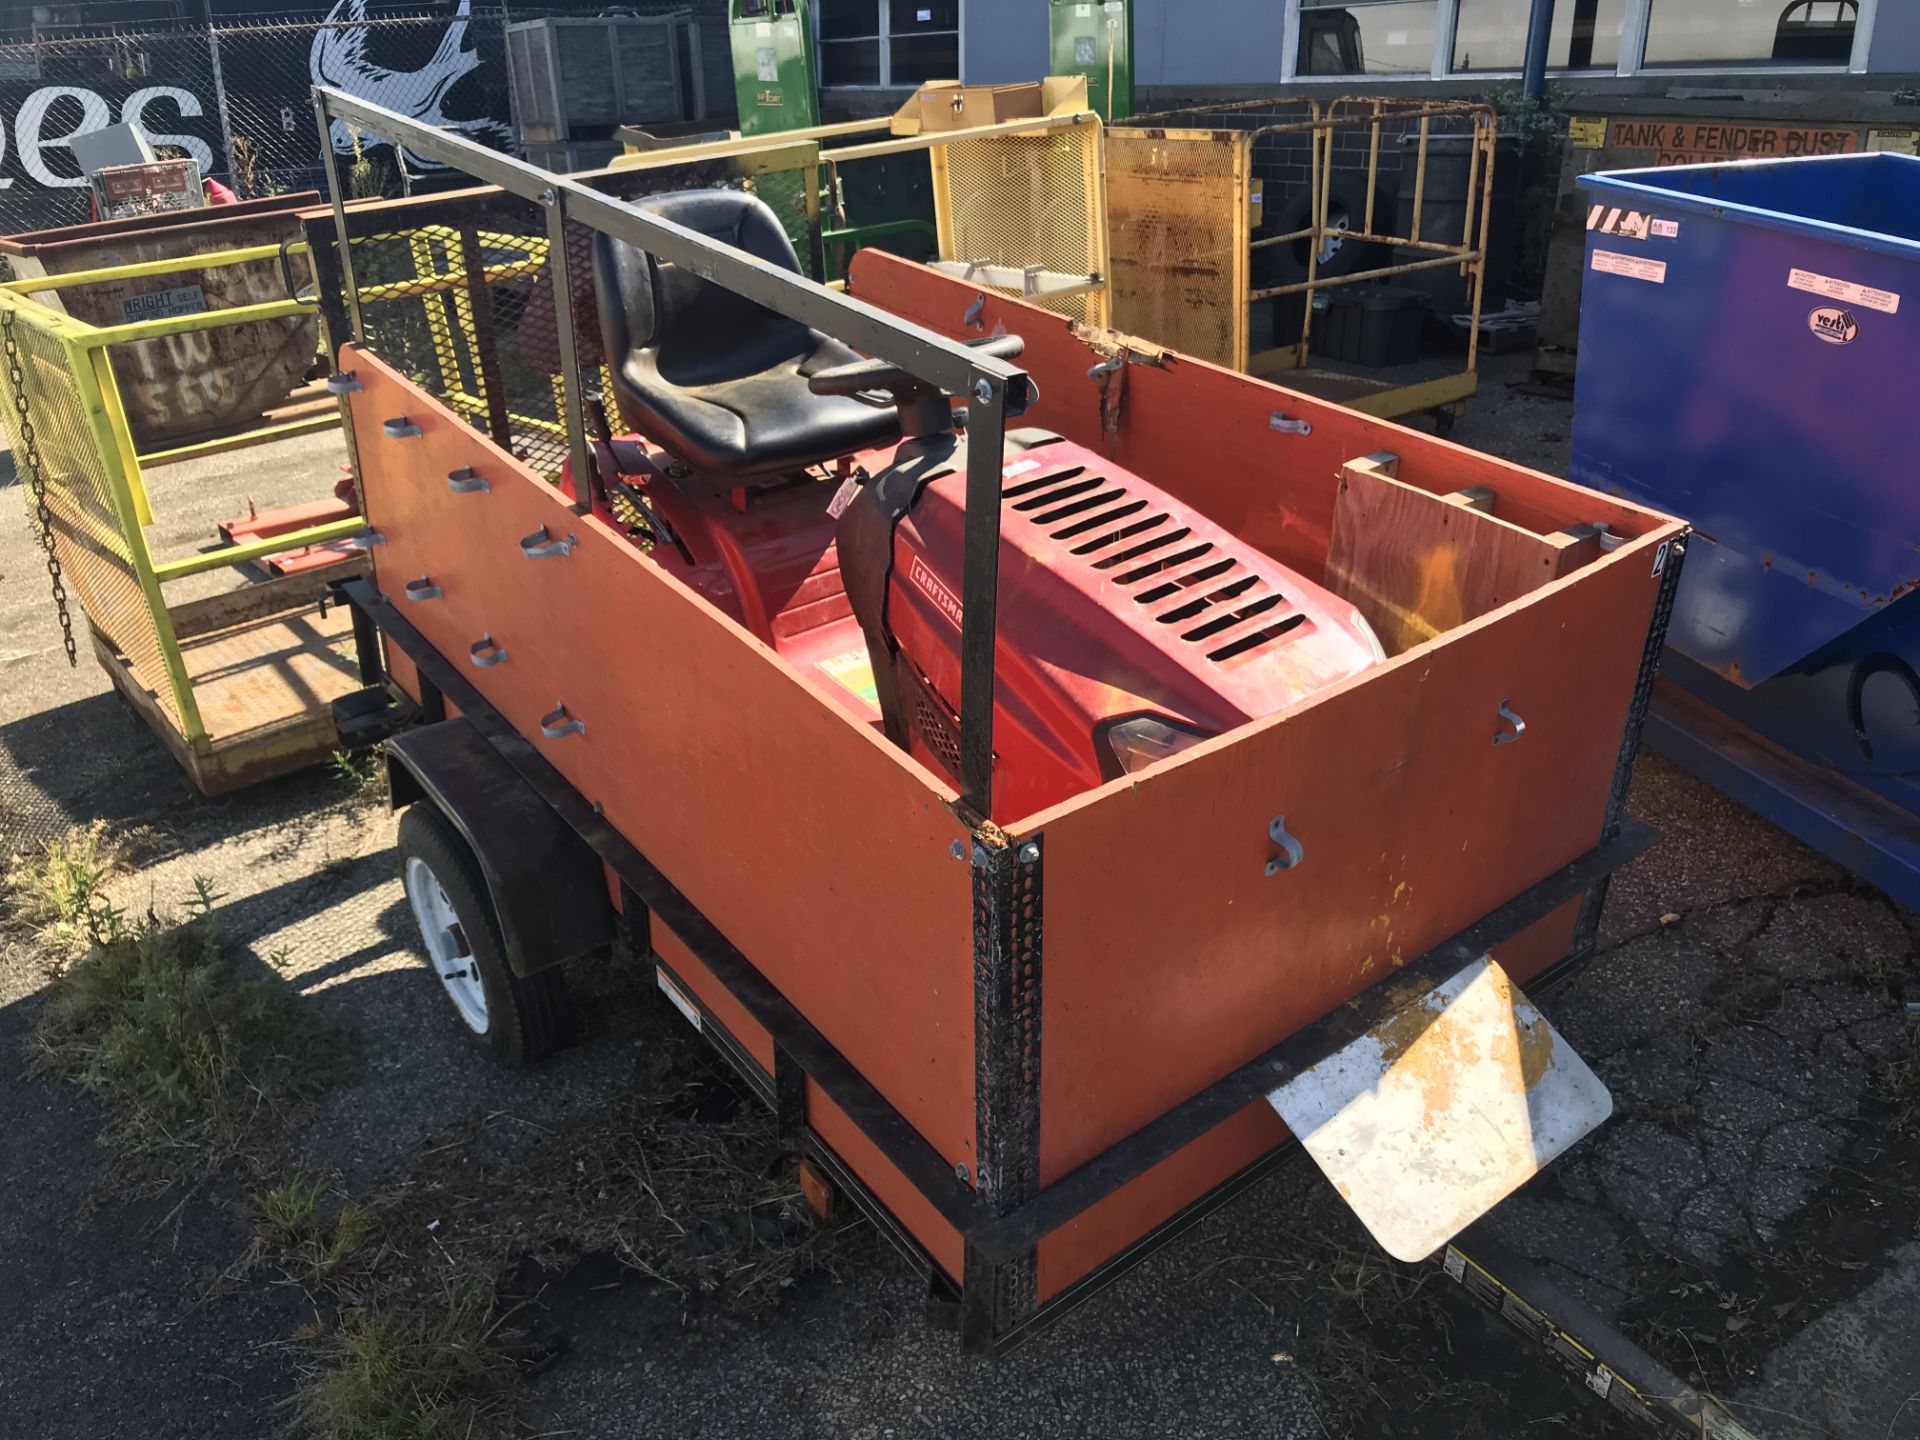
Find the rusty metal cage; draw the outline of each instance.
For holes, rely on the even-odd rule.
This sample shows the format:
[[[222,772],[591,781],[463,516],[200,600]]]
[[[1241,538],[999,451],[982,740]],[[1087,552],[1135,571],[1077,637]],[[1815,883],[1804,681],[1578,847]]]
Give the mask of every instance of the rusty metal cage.
[[[1138,116],[1106,132],[1106,198],[1112,255],[1112,322],[1118,329],[1256,375],[1296,372],[1289,382],[1384,416],[1452,407],[1472,393],[1492,187],[1495,117],[1491,107],[1462,102],[1342,97],[1322,107],[1313,101],[1261,100]],[[1465,370],[1408,387],[1324,369],[1310,370],[1315,317],[1335,288],[1450,269],[1458,273],[1469,324]],[[1440,191],[1430,153],[1436,144],[1465,145],[1467,166],[1463,185]],[[1457,209],[1462,219],[1457,233],[1437,226]]]

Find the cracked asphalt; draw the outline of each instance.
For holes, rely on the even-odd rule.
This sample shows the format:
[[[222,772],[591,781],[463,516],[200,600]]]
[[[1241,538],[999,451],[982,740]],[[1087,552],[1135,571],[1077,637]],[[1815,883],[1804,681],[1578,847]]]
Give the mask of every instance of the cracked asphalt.
[[[1690,1380],[1714,1390],[1767,1440],[1920,1440],[1920,1149],[1893,1121],[1881,1067],[1904,1044],[1920,921],[1666,762],[1649,756],[1637,771],[1630,807],[1666,838],[1615,880],[1599,956],[1543,1006],[1615,1093],[1616,1116],[1495,1213],[1495,1230]],[[528,1383],[532,1430],[588,1436],[1496,1436],[1613,1434],[1605,1410],[1522,1353],[1490,1319],[1451,1302],[1352,1310],[1331,1289],[1369,1243],[1310,1169],[1294,1164],[1263,1181],[998,1365],[971,1361],[922,1323],[918,1285],[877,1241],[855,1247],[853,1264],[808,1279],[766,1316],[689,1315],[676,1296],[634,1274],[560,1276],[535,1307],[551,1359]],[[0,495],[0,852],[99,816],[135,832],[138,869],[123,898],[165,908],[203,874],[220,888],[232,942],[257,958],[285,949],[295,993],[359,1031],[367,1061],[358,1083],[331,1096],[291,1146],[353,1191],[393,1178],[447,1147],[476,1172],[507,1172],[535,1141],[651,1082],[644,1029],[610,1017],[587,1044],[528,1074],[501,1073],[463,1044],[414,955],[391,855],[392,822],[325,772],[290,778],[217,803],[200,800],[90,662],[66,669],[16,489]],[[45,974],[18,945],[0,964],[0,1437],[256,1437],[278,1431],[292,1377],[285,1341],[309,1314],[295,1291],[262,1283],[216,1284],[247,1240],[234,1195],[216,1183],[152,1201],[113,1191],[91,1102],[69,1087],[22,1079],[16,1059],[39,1003]],[[161,544],[195,545],[252,490],[263,502],[324,492],[339,446],[325,435],[156,472]],[[1456,439],[1563,473],[1571,406],[1511,390],[1525,357],[1492,357]],[[1335,1406],[1329,1369],[1350,1351],[1380,1399],[1355,1420]]]

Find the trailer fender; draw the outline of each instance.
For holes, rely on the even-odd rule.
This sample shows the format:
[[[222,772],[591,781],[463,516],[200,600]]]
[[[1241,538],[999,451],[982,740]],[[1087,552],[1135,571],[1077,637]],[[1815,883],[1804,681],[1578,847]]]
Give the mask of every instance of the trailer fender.
[[[466,718],[456,718],[404,731],[386,742],[385,751],[392,810],[424,801],[437,805],[475,854],[499,919],[510,969],[522,978],[611,944],[617,923],[601,860]]]

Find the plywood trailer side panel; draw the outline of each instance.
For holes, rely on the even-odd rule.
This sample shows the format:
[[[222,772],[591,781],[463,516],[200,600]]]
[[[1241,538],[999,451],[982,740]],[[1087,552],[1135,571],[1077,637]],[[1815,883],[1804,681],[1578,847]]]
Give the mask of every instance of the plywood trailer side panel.
[[[572,510],[561,493],[366,351],[345,350],[340,360],[365,386],[351,401],[368,522],[384,539],[373,551],[377,584],[440,653],[459,665],[488,701],[687,896],[951,1164],[975,1164],[972,917],[970,874],[948,851],[965,830],[949,809],[953,793],[870,730],[848,722],[836,704],[743,629],[679,585],[621,535]],[[528,560],[519,542],[542,533],[578,542],[566,556]],[[471,465],[489,481],[488,491],[450,493],[446,474]],[[548,738],[540,722],[563,704],[585,732]],[[427,576],[441,595],[423,603],[404,602],[405,583]],[[404,416],[421,428],[419,437],[387,439],[382,421]],[[488,637],[505,659],[480,667],[469,651]]]
[[[1660,541],[1652,536],[1286,713],[1209,743],[1162,767],[1071,801],[1018,827],[1041,838],[1047,871],[1038,1123],[1041,1184],[1056,1180],[1206,1086],[1427,951],[1599,843],[1660,584],[1651,563]],[[1275,816],[1303,850],[1298,865],[1267,874]],[[1084,1259],[1123,1247],[1131,1221],[1094,1241],[1083,1219],[1075,1246]],[[1526,722],[1524,738],[1501,745],[1503,704]],[[1042,1246],[1043,1273],[1072,1279],[1047,1261],[1059,1239]]]

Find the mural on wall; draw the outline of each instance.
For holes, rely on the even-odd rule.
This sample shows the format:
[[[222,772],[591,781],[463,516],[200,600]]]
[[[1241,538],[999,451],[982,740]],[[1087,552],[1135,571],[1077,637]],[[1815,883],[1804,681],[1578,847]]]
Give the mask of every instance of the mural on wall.
[[[140,125],[156,145],[177,145],[199,162],[203,173],[227,177],[259,194],[316,184],[320,151],[308,89],[319,82],[490,145],[506,148],[513,142],[500,13],[473,15],[469,0],[435,17],[367,18],[367,0],[335,0],[325,19],[0,44],[0,234],[88,220],[88,184],[72,154],[71,141],[81,134],[126,121]],[[329,140],[336,158],[353,154],[352,136],[336,122]],[[433,168],[409,153],[409,170]],[[363,150],[385,145],[375,137],[363,136]]]
[[[397,69],[369,58],[370,34],[366,21],[366,0],[338,0],[313,38],[310,54],[310,83],[329,86],[431,125],[497,146],[511,143],[512,129],[508,119],[488,114],[453,117],[445,111],[449,95],[462,79],[483,66],[482,56],[467,43],[471,0],[460,0],[455,14],[424,65],[412,70]],[[354,140],[343,122],[333,121],[330,139],[336,155],[353,154]],[[412,168],[438,168],[408,151],[405,158]]]

